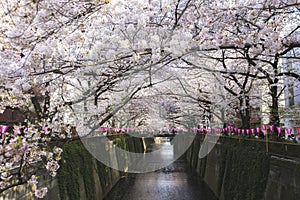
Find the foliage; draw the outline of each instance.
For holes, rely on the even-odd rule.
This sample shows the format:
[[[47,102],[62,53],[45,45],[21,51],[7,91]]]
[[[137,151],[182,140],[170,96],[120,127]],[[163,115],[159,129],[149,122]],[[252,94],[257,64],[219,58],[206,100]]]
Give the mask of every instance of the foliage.
[[[84,189],[87,199],[95,199],[95,182],[94,175],[93,170],[94,172],[97,162],[97,166],[102,165],[98,161],[96,162],[92,156],[85,148],[81,141],[77,140],[72,142],[67,143],[63,148],[65,153],[62,156],[61,164],[61,168],[58,172],[58,181],[61,199],[67,199],[67,198],[76,200],[83,199],[80,195],[80,187],[79,183],[80,181],[79,177],[83,177]],[[104,172],[98,172],[100,180],[103,180],[104,184],[108,181],[104,178],[110,175],[107,171],[99,167],[100,170],[104,170]]]
[[[1,175],[0,182],[1,187],[0,192],[2,192],[6,190],[22,184],[27,184],[42,187],[34,191],[38,198],[44,197],[48,190],[42,184],[38,184],[39,178],[36,174],[42,170],[40,166],[44,166],[46,176],[55,177],[58,169],[60,168],[58,162],[61,158],[62,149],[54,145],[49,144],[50,134],[45,128],[41,130],[32,124],[28,124],[27,127],[14,126],[13,132],[6,132],[1,135],[0,143],[1,143],[0,149],[1,155],[0,153],[1,160],[0,171]]]
[[[0,2],[0,76],[0,111],[10,108],[19,109],[27,119],[22,127],[25,131],[21,133],[16,125],[16,130],[6,134],[0,139],[0,178],[0,192],[21,184],[36,183],[35,170],[30,164],[38,163],[49,171],[50,175],[55,176],[61,151],[47,148],[47,142],[58,140],[68,141],[77,131],[71,132],[75,126],[79,135],[84,136],[92,132],[94,127],[108,124],[113,127],[129,125],[143,127],[155,124],[151,128],[161,128],[166,124],[196,126],[204,115],[214,116],[224,123],[227,115],[232,118],[235,112],[240,112],[244,128],[249,128],[250,107],[261,107],[264,102],[268,103],[271,124],[279,125],[279,99],[283,94],[284,86],[279,80],[284,77],[289,77],[293,81],[300,80],[299,69],[289,69],[289,64],[300,61],[296,50],[299,46],[299,0],[245,0],[241,1],[173,0],[153,0],[149,1],[133,0],[124,1],[118,0],[64,1],[54,0],[50,2],[42,0],[11,0]],[[44,188],[36,192],[42,197],[47,190]],[[256,88],[266,83],[266,88],[261,90]],[[163,108],[160,113],[153,110]],[[16,169],[17,173],[12,173],[12,169]]]
[[[63,146],[64,153],[60,162],[61,167],[58,171],[57,177],[59,186],[60,194],[61,199],[68,199],[66,198],[77,200],[84,198],[80,196],[80,180],[79,176],[83,178],[84,188],[87,199],[96,199],[95,192],[96,187],[95,182],[94,171],[97,174],[100,181],[101,187],[104,194],[109,190],[112,185],[113,175],[113,169],[94,159],[91,154],[87,151],[79,139],[65,144],[61,143]],[[130,141],[134,142],[135,138],[129,137],[119,136],[114,137],[114,141],[118,147],[127,149],[125,148],[130,145],[133,151],[140,151],[133,143],[129,144],[128,142]],[[136,143],[141,146],[141,139]]]

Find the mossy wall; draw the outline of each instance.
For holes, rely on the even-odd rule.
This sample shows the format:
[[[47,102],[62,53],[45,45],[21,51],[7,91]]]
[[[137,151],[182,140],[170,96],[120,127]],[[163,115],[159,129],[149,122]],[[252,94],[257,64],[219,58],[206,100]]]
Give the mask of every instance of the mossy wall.
[[[91,154],[87,151],[79,139],[78,141],[73,141],[64,145],[62,150],[64,150],[60,164],[61,165],[57,175],[57,179],[59,190],[59,198],[63,200],[85,200],[83,199],[91,200],[95,199],[96,200],[103,199],[106,194],[107,194],[120,178],[124,172],[120,172],[116,170],[110,168],[93,158]],[[143,152],[142,140],[138,138],[134,138],[129,136],[121,136],[119,137],[114,137],[114,142],[117,146],[129,151],[136,152]]]
[[[300,199],[300,162],[295,160],[281,159],[266,152],[265,146],[252,141],[250,142],[246,140],[225,140],[221,138],[219,139],[219,143],[215,145],[214,149],[205,157],[200,160],[198,156],[202,141],[201,135],[197,135],[193,143],[187,152],[187,160],[192,168],[194,168],[203,179],[220,199],[230,200],[234,199],[239,200],[279,199]]]

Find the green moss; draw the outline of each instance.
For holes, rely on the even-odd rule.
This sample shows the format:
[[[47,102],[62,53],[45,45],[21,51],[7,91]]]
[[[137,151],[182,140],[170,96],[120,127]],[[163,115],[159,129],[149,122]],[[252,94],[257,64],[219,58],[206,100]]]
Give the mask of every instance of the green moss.
[[[126,141],[127,143],[127,137],[122,135],[123,136],[116,136],[114,139],[114,144],[116,144],[116,146],[122,149],[127,150],[127,146]]]
[[[77,145],[72,145],[75,143],[71,142],[73,143],[69,143],[62,149],[64,150],[60,164],[60,168],[57,175],[60,192],[60,196],[62,200],[67,198],[77,200],[75,199],[80,199],[79,186],[78,178],[79,176],[79,164],[78,166],[79,161],[77,156],[78,149]]]
[[[100,181],[101,185],[102,191],[107,191],[109,187],[110,183],[111,175],[111,169],[105,165],[100,162],[97,162],[97,167],[99,180],[102,180]]]
[[[93,163],[93,159],[91,155],[88,151],[82,151],[79,155],[81,159],[79,160],[83,161],[79,163],[79,167],[81,175],[82,173],[85,189],[85,191],[87,199],[94,199],[95,197],[95,191],[94,193],[95,187],[94,182],[95,182],[93,174],[93,167],[94,167]]]
[[[123,146],[122,141],[122,139],[120,138],[116,138],[115,137],[114,142],[116,145],[116,146],[121,148]]]
[[[262,199],[266,187],[269,170],[269,165],[270,159],[263,149],[256,146],[248,146],[241,142],[239,143],[227,143],[222,146],[222,160],[220,164],[220,169],[218,189],[220,192],[223,182],[224,186],[224,195],[225,199],[234,199],[253,200]]]
[[[60,168],[57,175],[60,192],[61,199],[66,199],[68,198],[74,200],[81,200],[80,195],[79,176],[83,176],[85,191],[87,199],[94,199],[94,195],[95,195],[94,191],[93,164],[92,156],[90,154],[84,147],[80,141],[73,141],[64,145],[63,150],[62,158],[60,164]]]
[[[86,149],[79,139],[65,144],[55,144],[58,146],[62,147],[63,151],[62,158],[60,162],[60,168],[57,175],[61,199],[79,200],[83,198],[80,195],[80,191],[79,178],[82,177],[84,184],[86,199],[98,199],[95,195],[95,188],[94,169],[97,173],[101,184],[102,191],[105,193],[109,191],[112,185],[113,170],[100,162],[95,160],[92,156]],[[132,137],[121,135],[120,136],[116,135],[113,139],[116,146],[125,150],[136,151],[143,151],[142,147],[142,141],[143,140],[139,139],[135,142]]]

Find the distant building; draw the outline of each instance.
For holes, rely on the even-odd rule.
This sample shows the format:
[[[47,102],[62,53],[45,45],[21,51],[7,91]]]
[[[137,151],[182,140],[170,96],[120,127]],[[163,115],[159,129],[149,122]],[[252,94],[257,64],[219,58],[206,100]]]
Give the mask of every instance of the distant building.
[[[284,117],[284,123],[285,127],[294,128],[294,129],[300,127],[300,81],[295,78],[285,76],[284,78],[285,92],[284,90],[285,103],[285,107],[283,112],[284,114],[283,119]],[[283,72],[293,72],[300,75],[300,62],[295,60],[291,61],[284,60],[282,61],[283,69],[282,67]],[[300,48],[298,48],[291,51],[289,52],[288,56],[292,56],[299,57],[300,55]]]

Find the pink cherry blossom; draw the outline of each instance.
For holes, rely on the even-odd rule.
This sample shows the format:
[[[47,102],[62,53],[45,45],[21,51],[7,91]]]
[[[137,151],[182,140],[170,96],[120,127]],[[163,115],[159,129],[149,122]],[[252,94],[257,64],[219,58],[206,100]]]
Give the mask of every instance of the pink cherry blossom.
[[[38,198],[44,198],[46,195],[48,191],[47,187],[42,187],[44,188],[37,189],[35,192],[35,196]]]

